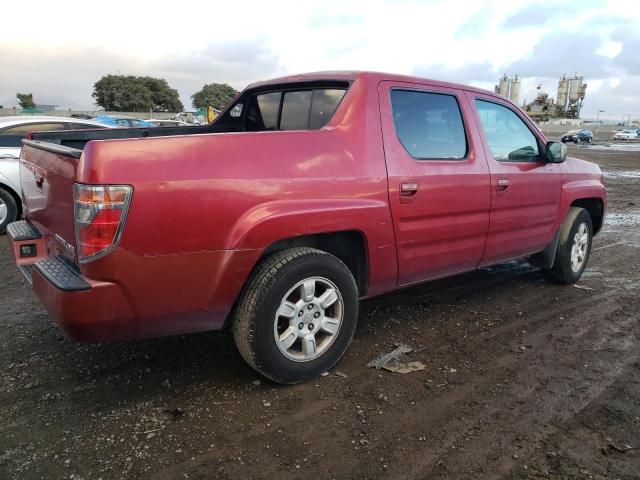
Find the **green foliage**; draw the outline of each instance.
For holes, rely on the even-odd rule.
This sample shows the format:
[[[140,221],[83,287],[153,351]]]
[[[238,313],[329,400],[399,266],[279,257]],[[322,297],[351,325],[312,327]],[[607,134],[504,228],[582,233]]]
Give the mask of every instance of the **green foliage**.
[[[21,93],[17,93],[16,96],[20,105],[23,109],[32,109],[36,107],[36,105],[33,99],[33,94],[31,93],[27,94]]]
[[[94,84],[94,91],[92,95],[98,105],[109,111],[148,111],[161,112],[165,111],[176,112],[182,111],[183,107],[177,91],[169,86],[166,80],[146,76],[142,77],[119,75],[106,75]]]
[[[191,96],[193,106],[196,108],[206,108],[207,106],[211,106],[216,109],[221,110],[239,93],[227,84],[212,83],[204,85],[200,91]]]

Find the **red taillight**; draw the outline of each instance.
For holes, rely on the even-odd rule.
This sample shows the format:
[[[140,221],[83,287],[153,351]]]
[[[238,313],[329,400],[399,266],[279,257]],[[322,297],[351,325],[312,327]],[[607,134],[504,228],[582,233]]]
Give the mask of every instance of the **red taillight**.
[[[80,262],[86,262],[102,256],[107,253],[118,244],[124,225],[132,193],[132,186],[100,186],[76,184],[74,195],[75,222],[78,258]]]

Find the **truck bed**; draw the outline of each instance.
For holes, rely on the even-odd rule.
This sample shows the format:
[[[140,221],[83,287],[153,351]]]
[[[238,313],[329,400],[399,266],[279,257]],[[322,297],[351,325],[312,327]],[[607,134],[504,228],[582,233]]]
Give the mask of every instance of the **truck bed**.
[[[213,123],[207,125],[197,126],[158,127],[142,128],[127,128],[80,130],[72,130],[34,133],[30,134],[30,140],[34,142],[32,146],[62,154],[78,158],[86,143],[93,140],[102,140],[125,139],[172,136],[181,136],[195,134],[203,134],[228,131],[234,131],[230,127]],[[54,145],[64,147],[56,150]],[[29,140],[24,140],[26,145]]]

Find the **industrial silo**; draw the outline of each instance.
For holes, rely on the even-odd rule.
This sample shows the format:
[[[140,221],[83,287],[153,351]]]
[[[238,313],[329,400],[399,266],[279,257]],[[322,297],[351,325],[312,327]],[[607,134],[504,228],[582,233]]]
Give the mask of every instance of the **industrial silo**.
[[[569,101],[572,105],[577,102],[581,99],[582,91],[582,85],[583,77],[576,76],[569,79]]]
[[[520,102],[519,101],[521,82],[517,74],[516,74],[514,78],[511,82],[510,88],[509,97],[514,103],[518,104]]]
[[[501,79],[500,78],[498,89],[498,93],[508,98],[509,96],[509,92],[511,80],[508,78],[506,74],[505,73]]]
[[[569,83],[564,75],[559,81],[558,84],[558,88],[556,104],[558,109],[562,111],[566,108],[569,87]]]

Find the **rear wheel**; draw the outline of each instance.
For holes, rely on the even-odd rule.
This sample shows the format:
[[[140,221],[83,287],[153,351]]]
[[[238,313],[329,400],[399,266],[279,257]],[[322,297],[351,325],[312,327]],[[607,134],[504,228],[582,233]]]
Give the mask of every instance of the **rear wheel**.
[[[553,266],[546,271],[546,275],[551,279],[560,283],[569,284],[574,283],[579,280],[586,267],[588,259],[590,255],[593,232],[593,227],[591,217],[585,209],[578,207],[571,207],[561,228],[559,241]]]
[[[18,212],[18,207],[14,198],[8,191],[1,187],[0,188],[0,234],[5,234],[7,225],[17,220]]]
[[[276,382],[289,384],[298,383],[315,377],[334,366],[344,354],[355,332],[358,313],[358,293],[355,281],[349,269],[337,258],[325,252],[309,248],[292,248],[274,254],[263,261],[250,280],[240,300],[234,319],[233,330],[235,341],[242,356],[248,364],[261,374]]]

